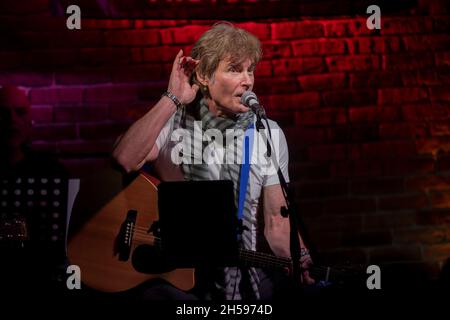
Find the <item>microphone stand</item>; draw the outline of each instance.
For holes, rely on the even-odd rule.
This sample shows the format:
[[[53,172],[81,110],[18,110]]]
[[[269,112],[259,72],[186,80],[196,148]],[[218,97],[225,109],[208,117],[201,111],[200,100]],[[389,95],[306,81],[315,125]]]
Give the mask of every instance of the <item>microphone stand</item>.
[[[274,150],[273,145],[270,126],[263,108],[262,107],[255,110],[255,113],[257,117],[256,126],[257,130],[262,134],[263,138],[267,141],[267,154],[271,159],[273,164],[278,168],[277,173],[284,198],[287,205],[281,208],[281,213],[284,218],[289,217],[290,227],[290,251],[292,262],[292,272],[294,280],[294,286],[296,292],[300,292],[301,276],[300,260],[301,256],[301,247],[299,237],[299,230],[305,244],[307,244],[310,249],[310,243],[304,223],[298,214],[298,210],[293,197],[292,192],[287,183],[281,171],[281,169],[276,158],[275,152],[270,151]],[[262,123],[262,117],[265,121],[269,132],[269,137],[265,134],[264,130],[260,131],[259,129],[264,129],[264,125]]]
[[[259,133],[260,128],[261,129],[263,129],[265,128],[262,122],[262,118],[267,119],[267,118],[264,111],[261,106],[261,108],[253,108],[253,111],[256,115],[257,119],[256,124],[256,128]]]

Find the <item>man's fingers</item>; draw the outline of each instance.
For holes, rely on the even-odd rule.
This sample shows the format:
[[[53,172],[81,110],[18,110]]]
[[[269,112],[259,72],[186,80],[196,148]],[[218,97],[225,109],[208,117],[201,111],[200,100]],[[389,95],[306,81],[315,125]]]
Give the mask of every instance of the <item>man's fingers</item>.
[[[173,69],[175,70],[179,68],[180,66],[180,58],[181,58],[183,54],[183,50],[181,48],[180,50],[176,56],[173,63]]]
[[[310,285],[315,283],[315,281],[314,279],[310,277],[309,273],[306,269],[303,273],[302,271],[301,280],[303,284],[305,284]]]
[[[306,255],[300,258],[300,265],[303,269],[307,269],[308,267],[312,266],[313,263],[311,257],[308,255]]]
[[[310,285],[315,283],[315,280],[311,278],[308,270],[313,264],[313,262],[310,256],[308,255],[306,255],[300,258],[300,266],[302,270],[301,275],[302,275],[301,280],[303,284]]]
[[[198,64],[197,60],[195,60],[190,57],[184,57],[181,63],[181,68],[183,68],[186,75],[190,76]]]

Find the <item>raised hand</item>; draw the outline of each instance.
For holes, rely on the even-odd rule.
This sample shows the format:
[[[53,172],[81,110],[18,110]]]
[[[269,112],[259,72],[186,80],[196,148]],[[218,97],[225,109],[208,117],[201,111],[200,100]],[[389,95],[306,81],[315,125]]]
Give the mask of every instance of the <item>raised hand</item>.
[[[174,61],[169,81],[168,90],[174,94],[182,104],[188,104],[193,101],[199,88],[198,84],[190,84],[189,79],[190,81],[191,76],[199,62],[199,60],[194,59],[190,57],[183,56],[183,50],[180,50],[177,55]]]

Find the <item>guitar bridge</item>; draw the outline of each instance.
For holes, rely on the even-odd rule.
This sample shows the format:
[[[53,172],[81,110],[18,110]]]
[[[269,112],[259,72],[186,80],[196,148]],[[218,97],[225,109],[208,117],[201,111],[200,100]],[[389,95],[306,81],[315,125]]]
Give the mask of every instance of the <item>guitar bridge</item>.
[[[120,261],[126,261],[129,259],[131,251],[131,245],[134,233],[137,215],[137,210],[128,210],[126,218],[122,224],[118,235],[116,239],[115,252],[117,254]]]

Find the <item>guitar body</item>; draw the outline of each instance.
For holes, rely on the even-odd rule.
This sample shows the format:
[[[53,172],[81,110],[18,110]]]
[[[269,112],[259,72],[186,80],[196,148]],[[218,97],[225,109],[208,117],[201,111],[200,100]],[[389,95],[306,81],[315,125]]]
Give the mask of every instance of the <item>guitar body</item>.
[[[71,218],[68,239],[67,253],[70,263],[79,266],[81,270],[81,281],[89,287],[106,292],[118,292],[130,289],[150,279],[162,279],[183,290],[190,290],[194,285],[194,269],[184,269],[162,270],[166,267],[160,265],[157,254],[154,258],[150,255],[145,256],[145,264],[149,266],[147,270],[156,270],[152,272],[141,272],[136,270],[133,260],[133,251],[142,244],[155,247],[154,238],[151,232],[147,232],[154,222],[158,220],[157,187],[157,180],[147,175],[141,173],[130,183],[122,189],[121,174],[108,172],[108,174],[95,177],[103,180],[101,184],[116,190],[103,191],[96,187],[97,183],[88,180],[85,186],[81,185],[80,192],[77,198]],[[122,241],[120,232],[130,210],[135,210],[137,214],[131,233],[131,240],[127,238],[130,250],[128,257],[119,259],[119,255],[117,242]]]

